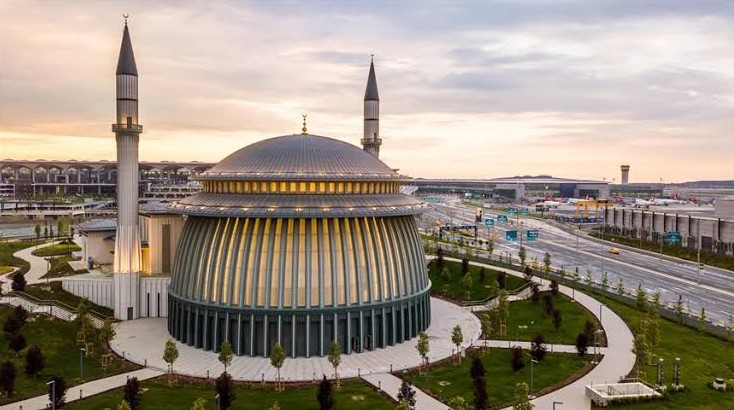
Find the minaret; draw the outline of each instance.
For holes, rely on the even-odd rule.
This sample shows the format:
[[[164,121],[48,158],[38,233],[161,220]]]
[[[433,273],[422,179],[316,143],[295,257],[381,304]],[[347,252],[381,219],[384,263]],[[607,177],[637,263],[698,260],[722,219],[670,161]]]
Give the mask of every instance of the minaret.
[[[372,155],[379,158],[379,154],[380,146],[382,142],[379,136],[379,98],[373,60],[371,62],[366,90],[364,100],[364,133],[362,141],[363,149]]]
[[[138,76],[129,31],[127,25],[127,16],[125,16],[125,24],[116,73],[117,118],[112,128],[116,138],[117,152],[117,227],[114,257],[114,311],[116,319],[129,320],[139,317],[138,301],[139,291],[139,275],[141,268],[141,240],[138,219],[138,191],[139,187],[138,154],[139,136],[143,129],[138,120]]]

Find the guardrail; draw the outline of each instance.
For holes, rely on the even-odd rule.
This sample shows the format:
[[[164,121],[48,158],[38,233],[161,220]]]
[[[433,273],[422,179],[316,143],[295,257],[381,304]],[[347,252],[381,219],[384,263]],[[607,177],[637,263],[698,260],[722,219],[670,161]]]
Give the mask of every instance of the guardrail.
[[[5,296],[4,302],[15,307],[19,305],[31,313],[46,313],[50,315],[66,321],[71,321],[75,319],[77,309],[57,300],[50,300],[40,299],[24,292],[15,291]],[[92,309],[88,313],[92,322],[95,327],[100,328],[109,317]]]

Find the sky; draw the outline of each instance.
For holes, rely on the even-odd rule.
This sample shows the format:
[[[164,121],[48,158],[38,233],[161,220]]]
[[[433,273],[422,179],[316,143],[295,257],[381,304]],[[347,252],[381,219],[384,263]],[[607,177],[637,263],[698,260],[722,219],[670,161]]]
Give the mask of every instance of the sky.
[[[678,182],[702,179],[734,179],[734,2],[726,1],[461,1],[246,2],[242,1],[1,1],[0,6],[0,158],[102,160],[115,158],[115,140],[110,128],[115,116],[115,71],[123,27],[122,13],[129,13],[129,26],[139,73],[140,115],[142,126],[140,160],[218,161],[237,149],[262,139],[300,132],[302,112],[308,114],[308,132],[358,144],[362,134],[362,106],[370,58],[374,54],[380,99],[381,159],[407,176],[433,178],[489,178],[537,174],[620,182],[620,164],[630,164],[630,182]]]

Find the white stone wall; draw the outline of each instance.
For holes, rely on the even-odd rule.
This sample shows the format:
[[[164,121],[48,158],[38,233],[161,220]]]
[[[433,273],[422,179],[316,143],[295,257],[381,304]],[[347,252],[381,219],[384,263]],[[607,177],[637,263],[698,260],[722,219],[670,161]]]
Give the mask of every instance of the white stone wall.
[[[62,286],[64,290],[80,297],[85,297],[94,303],[98,305],[107,307],[111,309],[114,307],[114,296],[112,290],[112,278],[95,275],[76,275],[78,276],[67,277],[62,280]]]
[[[145,218],[145,225],[144,229],[150,251],[150,267],[151,273],[156,274],[162,273],[169,274],[173,266],[173,262],[180,237],[183,229],[184,221],[181,215],[153,215]],[[171,228],[169,248],[170,264],[168,273],[163,271],[162,233],[164,224],[169,224]]]
[[[140,305],[140,317],[167,317],[168,313],[168,303],[167,299],[168,293],[168,287],[172,278],[166,276],[158,277],[140,277],[140,293],[138,298]]]

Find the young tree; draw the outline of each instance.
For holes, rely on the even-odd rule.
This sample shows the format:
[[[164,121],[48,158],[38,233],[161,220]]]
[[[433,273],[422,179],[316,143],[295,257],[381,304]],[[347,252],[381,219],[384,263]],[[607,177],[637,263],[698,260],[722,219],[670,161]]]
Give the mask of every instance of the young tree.
[[[415,409],[416,400],[415,396],[416,392],[404,378],[402,382],[397,397],[398,401],[404,401],[408,404],[410,409]]]
[[[543,261],[543,265],[545,276],[546,280],[547,279],[551,271],[551,256],[549,252],[545,252]]]
[[[647,314],[646,322],[647,334],[649,341],[650,346],[655,347],[659,345],[660,334],[659,323],[659,314],[657,309],[650,305]]]
[[[698,329],[701,330],[702,330],[705,325],[707,321],[707,317],[705,312],[705,308],[702,308],[701,311],[698,322]]]
[[[506,330],[506,324],[509,317],[509,306],[508,295],[505,290],[501,290],[500,292],[498,305],[497,309],[500,322],[499,331],[500,329],[500,336],[505,336],[505,331],[502,329]]]
[[[486,245],[488,253],[488,258],[491,260],[494,248],[494,240],[490,238],[490,239],[487,240]]]
[[[506,289],[507,272],[501,271],[497,274],[497,283],[499,288],[502,289]]]
[[[25,324],[29,316],[29,312],[23,307],[19,305],[15,307],[11,313],[11,316],[17,320],[21,327]]]
[[[553,312],[552,316],[552,320],[555,330],[558,331],[562,323],[562,313],[560,309],[554,309]]]
[[[127,381],[124,387],[124,401],[127,402],[131,410],[137,410],[140,405],[140,383],[137,377],[132,377],[127,379]]]
[[[22,326],[22,322],[11,314],[6,320],[3,326],[3,330],[6,338],[9,339],[15,334],[18,333]]]
[[[595,282],[594,281],[591,270],[589,269],[587,269],[586,274],[585,281],[587,285],[591,285]]]
[[[218,359],[224,366],[224,372],[227,372],[227,368],[231,363],[233,359],[233,353],[231,345],[227,339],[221,344]]]
[[[418,341],[416,345],[416,349],[417,349],[422,359],[422,365],[421,367],[425,366],[426,362],[426,357],[430,349],[428,335],[424,332],[420,332],[418,336]]]
[[[2,391],[9,397],[11,397],[15,389],[16,370],[15,365],[12,361],[8,360],[0,365],[0,386],[2,387]]]
[[[683,323],[684,309],[682,295],[679,295],[679,298],[675,305],[674,309],[676,313],[678,320],[679,323]]]
[[[407,401],[404,400],[400,400],[395,408],[395,410],[413,410],[407,402]]]
[[[516,373],[520,370],[526,366],[524,361],[522,348],[519,346],[513,346],[511,349],[511,367],[514,373]]]
[[[464,286],[466,290],[467,296],[470,296],[471,291],[473,284],[473,280],[471,276],[471,273],[467,273],[463,276],[462,281],[462,283]]]
[[[106,347],[108,346],[110,341],[115,337],[116,333],[109,318],[108,317],[105,321],[98,334],[101,344]]]
[[[49,238],[49,230],[47,225],[45,225],[44,228],[44,238],[47,239]]]
[[[336,339],[331,342],[328,358],[330,363],[334,369],[334,373],[336,382],[336,389],[340,388],[340,382],[338,374],[338,367],[341,362],[341,358],[342,348]]]
[[[576,349],[579,357],[586,355],[589,343],[589,336],[586,332],[583,332],[579,333],[576,339]]]
[[[40,242],[41,228],[40,224],[36,224],[34,228],[35,233],[36,237],[36,241],[37,243]]]
[[[468,404],[465,399],[461,396],[455,396],[448,400],[448,402],[449,410],[469,410]]]
[[[557,280],[553,279],[550,284],[550,290],[553,296],[555,296],[558,294],[559,290],[559,284]]]
[[[21,272],[16,272],[13,276],[11,287],[12,290],[17,292],[21,292],[25,291],[25,288],[27,283],[23,273]]]
[[[539,301],[540,297],[540,292],[539,287],[537,284],[533,283],[531,286],[531,301],[535,303]]]
[[[442,248],[438,245],[436,252],[435,264],[438,271],[442,271],[445,266],[445,262],[443,256],[443,252]]]
[[[49,384],[49,399],[52,408],[57,408],[55,409],[63,408],[66,402],[67,385],[64,378],[59,376],[54,375],[52,378],[52,383]]]
[[[645,311],[647,308],[647,294],[645,289],[643,288],[641,283],[639,283],[638,286],[636,293],[636,306],[638,310]]]
[[[487,345],[487,341],[491,338],[492,330],[492,322],[490,314],[488,312],[484,312],[480,314],[480,321],[481,327],[482,337],[485,341],[485,348]]]
[[[321,381],[317,390],[317,400],[319,404],[319,410],[332,410],[334,407],[333,391],[331,383],[324,374],[322,381]]]
[[[547,293],[543,293],[544,309],[544,313],[547,315],[551,315],[554,308],[554,304],[552,295]]]
[[[453,329],[451,339],[453,344],[456,345],[456,351],[458,355],[459,361],[460,364],[461,362],[461,353],[460,346],[463,341],[463,337],[462,332],[460,325],[456,325]]]
[[[269,410],[281,410],[281,408],[278,401],[275,401],[271,407],[270,406]]]
[[[123,401],[122,399],[118,405],[117,404],[116,410],[132,410],[128,402],[123,399]]]
[[[176,359],[178,358],[179,354],[177,347],[174,341],[170,337],[166,342],[164,350],[163,359],[168,365],[168,373],[171,374],[173,373],[173,365]]]
[[[526,266],[526,260],[527,254],[524,246],[521,246],[518,253],[518,256],[520,260],[522,268]]]
[[[270,358],[271,365],[277,369],[277,390],[284,390],[280,380],[280,369],[284,362],[286,357],[285,352],[283,348],[280,343],[276,343],[272,348]]]
[[[634,342],[632,351],[642,363],[648,363],[650,357],[650,353],[649,344],[643,327],[634,337]]]
[[[462,276],[468,273],[469,271],[469,263],[467,259],[465,258],[463,258],[461,264],[461,274]]]
[[[486,269],[483,267],[481,267],[479,273],[480,284],[481,282],[483,285],[486,279]]]
[[[655,289],[657,290],[653,293],[653,297],[652,304],[654,305],[655,309],[659,309],[662,305],[661,300],[661,295],[659,289]]]
[[[26,347],[26,340],[24,335],[19,332],[15,332],[17,333],[12,334],[9,341],[9,345],[10,349],[14,351],[19,358],[20,355],[20,351]]]
[[[470,375],[473,381],[474,401],[474,409],[486,409],[488,406],[488,395],[485,377],[486,371],[480,358],[477,355],[473,356],[470,371]]]
[[[192,404],[191,410],[206,410],[206,401],[203,397],[198,397]]]
[[[621,277],[619,277],[618,282],[615,288],[615,289],[618,294],[623,296],[625,293],[625,289],[623,281]]]
[[[609,288],[609,280],[607,271],[602,273],[601,284],[601,288],[603,292],[606,292]]]
[[[529,266],[525,266],[523,270],[524,278],[525,282],[531,282],[533,278],[533,271],[531,267]]]
[[[537,334],[531,341],[531,357],[537,361],[542,361],[547,353],[547,349],[545,337],[541,334]]]
[[[26,364],[25,367],[25,371],[27,375],[31,375],[35,378],[45,367],[45,358],[39,346],[35,345],[26,350],[25,360]]]
[[[516,383],[515,388],[513,407],[513,410],[532,410],[534,406],[530,401],[528,391],[529,393],[529,386],[525,383]]]
[[[588,337],[590,341],[593,334],[596,329],[596,326],[594,322],[588,319],[587,319],[584,325],[583,333],[584,332]]]
[[[231,408],[233,402],[236,397],[233,382],[231,377],[228,373],[224,372],[215,380],[215,386],[216,392],[219,396],[219,405],[222,410],[227,410]]]

